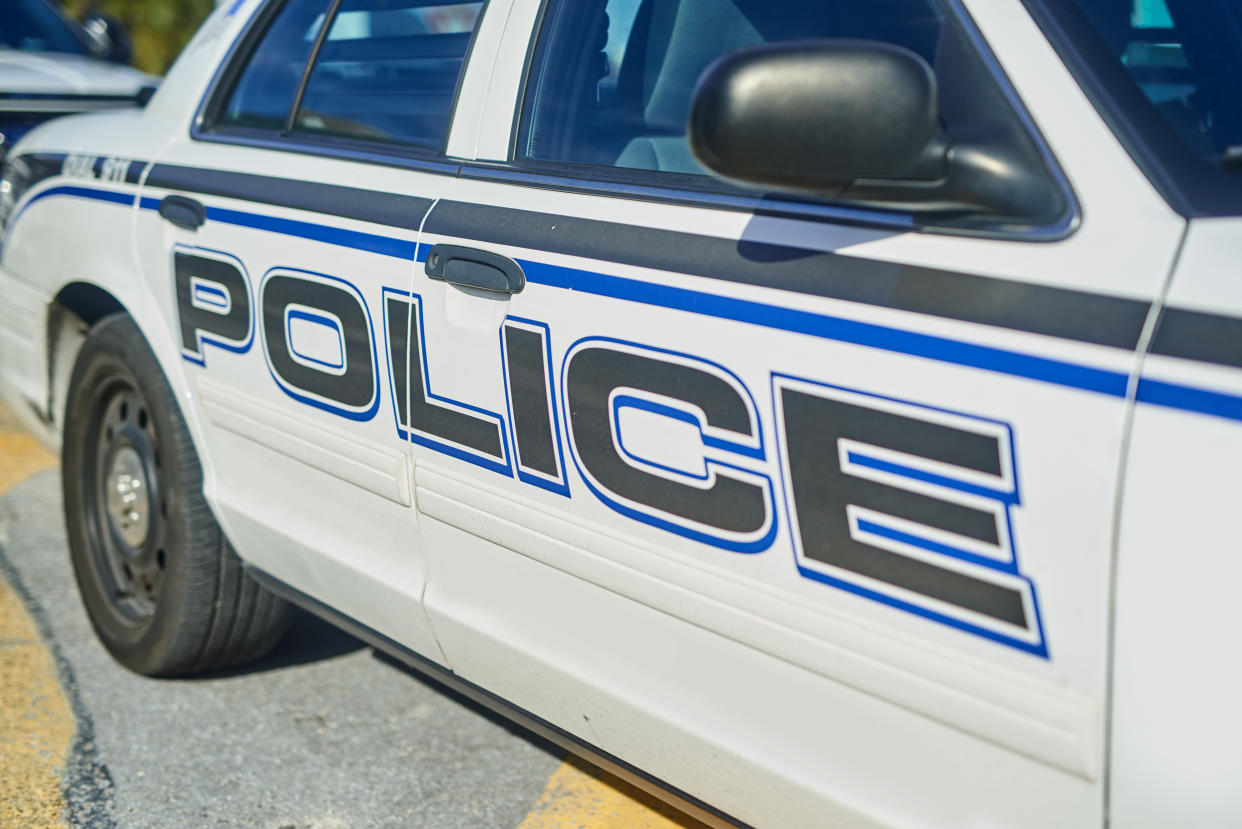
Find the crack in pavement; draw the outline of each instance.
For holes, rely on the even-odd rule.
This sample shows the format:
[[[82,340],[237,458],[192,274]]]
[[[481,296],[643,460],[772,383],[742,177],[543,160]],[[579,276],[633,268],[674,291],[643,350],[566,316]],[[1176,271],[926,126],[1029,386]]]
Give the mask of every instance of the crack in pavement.
[[[44,609],[36,600],[5,553],[8,525],[20,517],[14,515],[12,521],[0,521],[5,530],[0,540],[0,689],[4,699],[0,733],[7,737],[0,791],[4,796],[0,807],[28,824],[67,821],[72,826],[113,827],[111,800],[112,782],[106,766],[97,757],[93,721],[82,700],[72,668],[52,634]],[[0,403],[0,496],[6,496],[18,485],[56,466],[56,458],[27,434],[10,411]]]
[[[113,783],[109,770],[99,757],[95,737],[94,722],[81,697],[73,669],[53,637],[43,609],[25,586],[19,575],[0,546],[0,577],[23,605],[41,639],[41,645],[50,653],[61,689],[67,699],[77,725],[76,732],[66,760],[62,784],[64,799],[64,816],[71,827],[83,826],[95,829],[112,829],[116,826],[112,808]]]

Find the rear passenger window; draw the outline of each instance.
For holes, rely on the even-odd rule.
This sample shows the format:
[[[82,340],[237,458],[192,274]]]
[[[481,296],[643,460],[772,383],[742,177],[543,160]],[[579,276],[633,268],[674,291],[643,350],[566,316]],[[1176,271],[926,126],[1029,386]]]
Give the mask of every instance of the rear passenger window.
[[[383,143],[440,151],[446,138],[459,78],[484,3],[428,0],[342,0],[324,29],[328,0],[287,0],[269,24],[218,112],[214,126],[284,131],[289,127],[298,135]]]
[[[344,0],[327,36],[309,80],[294,126],[300,132],[410,145],[439,150],[446,138],[457,83],[483,3],[428,3],[424,0]]]
[[[261,129],[283,129],[298,89],[306,64],[323,23],[328,3],[324,0],[290,0],[282,8],[253,52],[251,60],[237,79],[215,125]]]
[[[1009,107],[958,26],[947,17],[938,0],[611,0],[592,4],[575,0],[552,0],[530,77],[517,150],[518,160],[579,164],[697,176],[708,173],[693,156],[685,134],[693,92],[701,74],[716,58],[750,45],[811,38],[857,38],[898,44],[922,56],[935,69],[940,85],[942,114],[949,128],[1008,118]]]

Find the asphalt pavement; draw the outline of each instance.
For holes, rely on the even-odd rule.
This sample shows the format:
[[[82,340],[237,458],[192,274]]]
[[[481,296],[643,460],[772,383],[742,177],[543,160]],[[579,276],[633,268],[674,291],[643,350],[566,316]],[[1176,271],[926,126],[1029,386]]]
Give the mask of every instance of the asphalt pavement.
[[[32,711],[21,720],[71,718],[66,757],[23,736],[0,746],[0,756],[25,764],[20,748],[28,742],[60,774],[63,820],[71,826],[178,827],[249,826],[277,829],[336,829],[340,827],[459,827],[636,826],[691,826],[656,802],[564,759],[558,750],[403,667],[311,615],[299,614],[283,644],[268,659],[244,669],[190,680],[156,680],[134,674],[116,664],[96,640],[77,596],[63,533],[58,470],[46,469],[0,497],[0,588],[16,596],[37,629],[67,703],[56,707],[55,693],[29,691]],[[38,811],[25,811],[18,791],[9,819],[42,826]],[[26,671],[12,651],[0,651],[0,688],[7,673]]]

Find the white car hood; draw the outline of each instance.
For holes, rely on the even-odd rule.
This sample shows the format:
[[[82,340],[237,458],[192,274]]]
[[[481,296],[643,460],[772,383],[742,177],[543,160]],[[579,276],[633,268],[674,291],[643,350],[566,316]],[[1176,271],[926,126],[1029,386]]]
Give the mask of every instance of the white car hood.
[[[44,96],[51,95],[77,95],[132,96],[145,85],[155,83],[156,79],[133,68],[83,56],[55,53],[26,52],[0,47],[0,96],[10,98],[24,94]]]

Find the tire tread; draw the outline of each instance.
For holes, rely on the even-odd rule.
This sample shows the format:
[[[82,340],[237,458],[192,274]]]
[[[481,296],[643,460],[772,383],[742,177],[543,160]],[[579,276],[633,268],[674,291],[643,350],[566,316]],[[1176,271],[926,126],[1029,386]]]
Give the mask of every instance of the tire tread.
[[[250,579],[242,562],[225,537],[204,496],[202,471],[193,442],[169,383],[136,324],[127,314],[117,314],[100,320],[87,335],[71,379],[65,431],[65,511],[75,569],[91,623],[112,655],[137,672],[154,676],[180,676],[233,667],[261,658],[277,645],[287,629],[291,613],[289,605]],[[164,591],[171,603],[158,609],[151,633],[137,647],[113,637],[87,598],[87,583],[78,563],[87,559],[80,547],[87,543],[82,528],[80,482],[73,481],[75,431],[91,427],[73,416],[75,393],[89,378],[93,364],[102,360],[122,361],[137,380],[173,456],[164,460],[163,469],[174,468],[180,500],[168,499],[166,520],[181,532],[181,550],[167,550],[170,566],[166,571]]]

